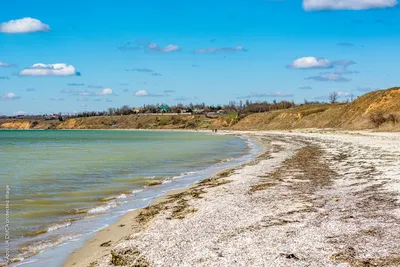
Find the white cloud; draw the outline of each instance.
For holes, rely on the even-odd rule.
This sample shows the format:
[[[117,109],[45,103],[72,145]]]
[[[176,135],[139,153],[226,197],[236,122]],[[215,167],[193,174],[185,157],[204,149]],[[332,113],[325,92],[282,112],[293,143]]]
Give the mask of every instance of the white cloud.
[[[367,9],[386,8],[393,7],[398,4],[398,0],[303,0],[303,6],[304,10],[308,11],[325,10],[363,10]]]
[[[71,76],[75,75],[76,76],[80,76],[80,74],[76,69],[74,66],[65,64],[66,63],[46,64],[39,63],[35,64],[31,67],[21,70],[19,73],[20,76]]]
[[[7,22],[4,22],[0,24],[0,32],[7,33],[22,33],[41,32],[45,32],[50,31],[50,26],[41,22],[41,21],[30,17],[26,17],[24,18],[15,20],[11,20]]]
[[[160,47],[158,44],[154,43],[149,43],[147,46],[149,50],[157,52],[162,52],[166,53],[170,52],[179,51],[181,48],[177,45],[174,44],[170,44],[164,47]]]
[[[164,48],[161,48],[161,51],[164,52],[170,52],[177,51],[181,48],[177,45],[172,44],[168,45]]]
[[[135,95],[136,96],[143,97],[144,96],[148,96],[148,92],[145,90],[140,90],[136,92]]]
[[[15,94],[16,93],[10,92],[4,95],[0,96],[0,100],[15,100],[21,98]]]
[[[112,95],[113,94],[113,90],[110,88],[106,88],[101,91],[96,93],[98,95],[104,96],[108,95]]]
[[[327,59],[323,58],[309,57],[302,57],[295,60],[288,66],[289,68],[298,69],[304,69],[323,68],[331,68],[332,66],[332,62]]]

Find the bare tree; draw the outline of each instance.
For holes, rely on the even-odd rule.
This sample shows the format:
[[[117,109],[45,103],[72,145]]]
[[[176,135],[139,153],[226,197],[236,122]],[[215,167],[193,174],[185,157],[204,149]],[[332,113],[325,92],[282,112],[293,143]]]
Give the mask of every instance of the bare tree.
[[[337,103],[338,98],[339,96],[337,92],[333,92],[329,94],[329,99],[331,104]]]

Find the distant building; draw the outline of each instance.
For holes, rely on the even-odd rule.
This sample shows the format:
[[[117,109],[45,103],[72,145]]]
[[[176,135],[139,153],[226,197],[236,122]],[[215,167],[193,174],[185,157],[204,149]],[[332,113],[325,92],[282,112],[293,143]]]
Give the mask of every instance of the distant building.
[[[138,114],[139,113],[144,109],[141,108],[135,108],[134,111],[134,113]]]
[[[160,106],[158,110],[159,110],[159,112],[163,113],[171,111],[170,110],[170,109],[168,105],[164,105]]]

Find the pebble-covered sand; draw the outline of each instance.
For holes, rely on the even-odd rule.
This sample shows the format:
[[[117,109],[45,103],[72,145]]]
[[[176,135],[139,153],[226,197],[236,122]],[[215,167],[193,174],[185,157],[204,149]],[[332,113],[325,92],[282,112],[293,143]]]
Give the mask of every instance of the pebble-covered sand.
[[[254,162],[224,172],[177,195],[171,195],[149,208],[129,214],[120,222],[88,242],[86,246],[72,254],[64,266],[364,266],[400,266],[400,133],[336,132],[309,130],[292,132],[223,132],[219,134],[238,134],[250,136],[265,146],[264,151]],[[116,240],[118,228],[123,228],[124,236]]]

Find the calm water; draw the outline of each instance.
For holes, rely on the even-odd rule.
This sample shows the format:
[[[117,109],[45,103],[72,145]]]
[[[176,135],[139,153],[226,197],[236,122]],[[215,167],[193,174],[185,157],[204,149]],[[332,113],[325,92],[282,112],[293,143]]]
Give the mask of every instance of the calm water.
[[[40,252],[75,237],[80,231],[73,226],[81,219],[89,219],[129,207],[129,203],[139,201],[134,195],[145,189],[149,181],[162,180],[165,184],[182,179],[186,176],[248,153],[248,148],[245,140],[230,136],[200,133],[139,131],[97,131],[0,131],[0,178],[1,184],[10,186],[10,205],[11,226],[10,231],[12,255],[27,256]],[[6,205],[1,201],[3,211]]]

